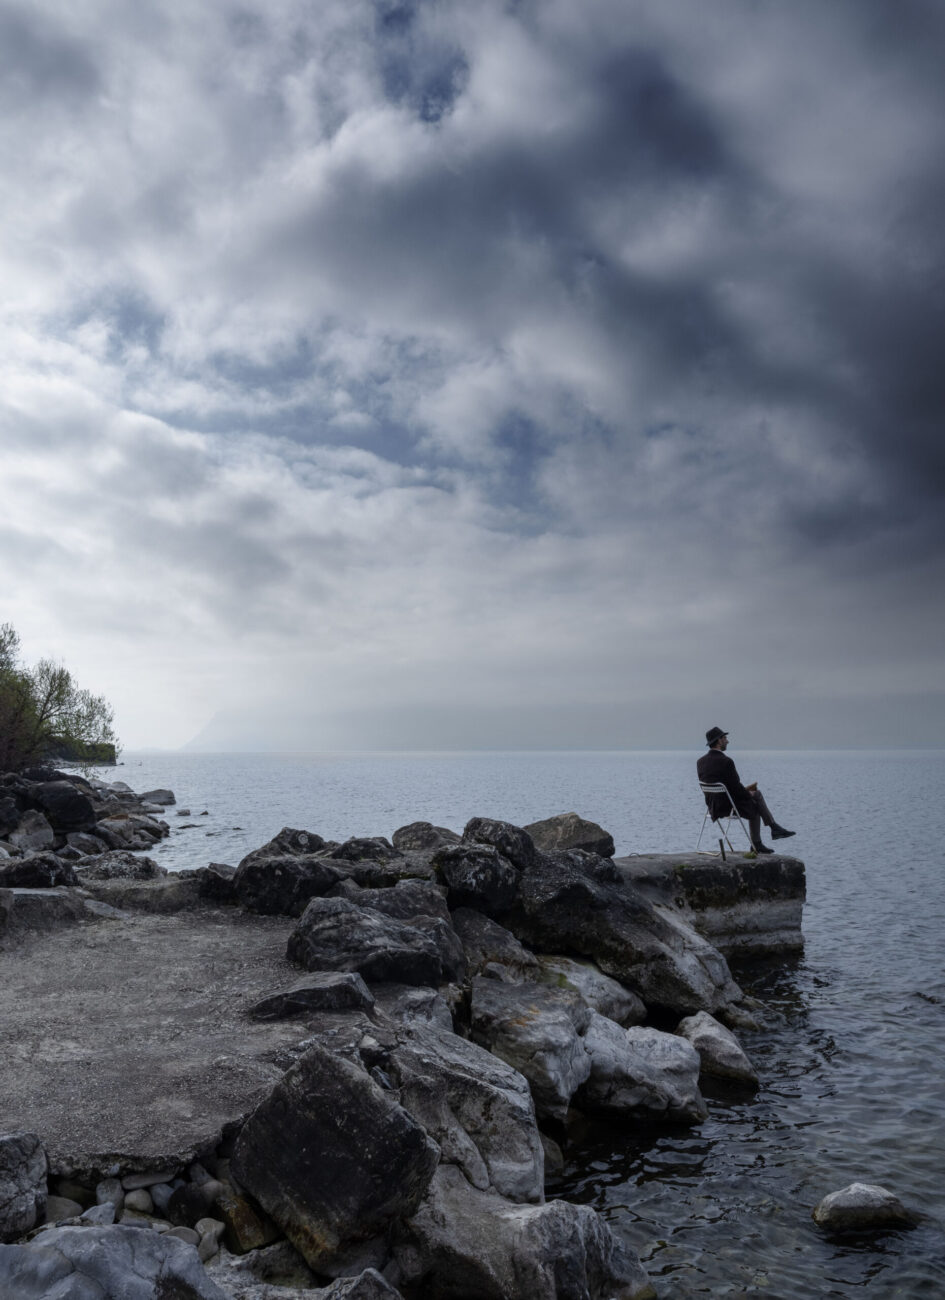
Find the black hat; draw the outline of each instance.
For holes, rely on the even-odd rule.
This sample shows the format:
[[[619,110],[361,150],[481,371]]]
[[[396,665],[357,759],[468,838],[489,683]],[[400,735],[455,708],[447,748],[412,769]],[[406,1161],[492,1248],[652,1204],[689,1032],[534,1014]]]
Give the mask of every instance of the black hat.
[[[709,729],[706,733],[706,743],[711,747],[721,738],[728,735],[728,733],[716,726]]]

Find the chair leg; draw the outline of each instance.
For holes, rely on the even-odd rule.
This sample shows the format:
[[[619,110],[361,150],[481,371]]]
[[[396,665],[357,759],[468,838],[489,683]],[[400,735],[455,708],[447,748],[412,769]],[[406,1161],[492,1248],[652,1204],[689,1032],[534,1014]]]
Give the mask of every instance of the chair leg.
[[[709,811],[707,807],[704,817],[696,847],[695,852],[699,852],[702,839],[709,816]]]

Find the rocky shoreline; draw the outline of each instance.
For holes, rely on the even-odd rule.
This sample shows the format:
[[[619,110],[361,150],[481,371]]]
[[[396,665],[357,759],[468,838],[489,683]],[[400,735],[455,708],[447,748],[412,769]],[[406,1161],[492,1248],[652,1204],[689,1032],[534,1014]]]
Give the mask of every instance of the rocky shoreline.
[[[328,842],[313,831],[287,829],[234,866],[217,864],[171,877],[141,852],[168,832],[159,814],[175,797],[40,769],[0,783],[0,1054],[7,1102],[0,1153],[0,1296],[28,1300],[84,1284],[107,1296],[272,1300],[282,1297],[429,1300],[641,1300],[656,1293],[639,1263],[592,1208],[545,1198],[545,1171],[561,1162],[559,1143],[577,1113],[627,1125],[697,1125],[706,1114],[702,1091],[707,1079],[756,1089],[759,1077],[734,1036],[755,1019],[725,960],[732,953],[771,956],[800,948],[805,868],[792,857],[712,859],[682,854],[616,859],[606,831],[569,813],[525,828],[474,817],[461,835],[421,822],[391,836]]]

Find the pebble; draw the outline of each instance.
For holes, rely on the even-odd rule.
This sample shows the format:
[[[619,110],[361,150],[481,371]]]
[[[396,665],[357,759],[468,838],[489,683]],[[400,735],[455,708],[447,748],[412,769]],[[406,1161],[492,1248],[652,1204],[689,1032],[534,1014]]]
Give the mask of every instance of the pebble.
[[[154,1204],[148,1190],[141,1188],[128,1191],[125,1196],[125,1208],[131,1210],[150,1215],[154,1210]]]
[[[195,1227],[200,1236],[198,1251],[201,1261],[206,1262],[218,1253],[220,1240],[225,1230],[225,1224],[221,1221],[209,1217],[198,1220]]]

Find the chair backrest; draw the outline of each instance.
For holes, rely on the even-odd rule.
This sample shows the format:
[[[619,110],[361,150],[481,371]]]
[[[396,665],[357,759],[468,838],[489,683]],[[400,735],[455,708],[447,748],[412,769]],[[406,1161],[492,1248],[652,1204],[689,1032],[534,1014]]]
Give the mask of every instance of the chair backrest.
[[[728,788],[722,783],[709,783],[700,781],[699,784],[703,793],[721,793],[728,794]]]

